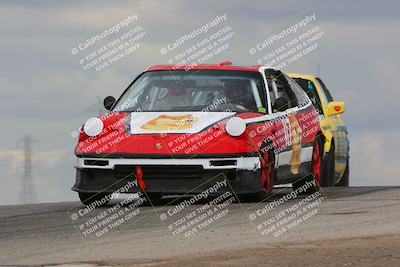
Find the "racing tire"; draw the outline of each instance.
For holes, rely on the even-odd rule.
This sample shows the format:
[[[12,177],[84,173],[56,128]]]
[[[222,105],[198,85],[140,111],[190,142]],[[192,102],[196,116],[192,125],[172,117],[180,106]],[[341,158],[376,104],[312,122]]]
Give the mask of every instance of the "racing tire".
[[[104,198],[108,195],[105,193],[90,193],[78,192],[79,198],[83,205],[89,205],[96,202],[99,203],[101,202],[101,205],[98,206],[104,206],[108,203],[110,199],[108,198]]]
[[[320,185],[322,187],[331,187],[335,186],[335,150],[333,144],[330,150],[325,156],[324,161],[323,159],[322,174]]]
[[[349,187],[349,160],[347,160],[346,167],[346,168],[343,175],[337,184],[337,186],[345,187]]]
[[[313,186],[309,186],[303,191],[298,193],[303,194],[310,195],[318,191],[319,191],[321,182],[322,174],[322,165],[323,158],[322,160],[323,150],[323,143],[320,137],[317,137],[314,142],[310,174],[305,176],[302,178],[292,183],[293,189],[295,191],[311,182],[315,183]]]
[[[259,152],[260,160],[260,164],[261,174],[260,179],[263,187],[263,191],[251,193],[245,193],[238,195],[239,201],[244,203],[253,202],[257,202],[265,200],[271,194],[273,185],[275,180],[275,152],[271,149],[262,149],[268,147],[269,142],[265,142]]]
[[[267,198],[272,192],[273,184],[275,180],[275,154],[273,149],[265,149],[268,147],[272,147],[272,144],[269,142],[265,142],[261,148],[259,153],[260,159],[260,173],[261,171],[260,179],[263,187],[263,191],[247,194],[241,194],[238,199],[242,202],[256,202],[261,201]]]
[[[261,176],[260,178],[263,186],[264,192],[268,195],[272,193],[272,190],[275,179],[275,154],[273,150],[274,149],[265,149],[269,146],[273,146],[268,141],[265,146],[261,150],[259,154],[260,156],[260,162]]]

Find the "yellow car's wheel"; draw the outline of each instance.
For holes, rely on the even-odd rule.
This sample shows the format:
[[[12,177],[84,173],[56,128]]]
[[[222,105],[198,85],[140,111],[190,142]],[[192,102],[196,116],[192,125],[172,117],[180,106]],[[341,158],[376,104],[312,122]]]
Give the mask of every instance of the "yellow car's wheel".
[[[348,161],[347,159],[346,168],[343,175],[340,180],[338,184],[337,185],[337,186],[348,187],[349,185],[349,160]]]
[[[325,156],[323,162],[322,172],[321,187],[333,187],[335,184],[335,150],[333,145]]]

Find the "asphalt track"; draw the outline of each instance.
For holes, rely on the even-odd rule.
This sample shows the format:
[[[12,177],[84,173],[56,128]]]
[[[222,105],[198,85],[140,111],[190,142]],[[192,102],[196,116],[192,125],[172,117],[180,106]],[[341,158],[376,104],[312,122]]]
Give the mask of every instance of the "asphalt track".
[[[400,234],[400,187],[353,187],[351,188],[327,188],[323,190],[324,200],[317,205],[318,212],[298,225],[293,226],[291,230],[278,236],[270,235],[268,239],[261,235],[257,225],[267,217],[259,217],[260,221],[249,219],[249,214],[262,209],[274,200],[282,199],[291,189],[274,190],[275,194],[271,199],[261,203],[233,203],[228,206],[228,213],[187,238],[181,233],[174,236],[167,226],[176,219],[161,220],[160,215],[175,207],[169,204],[172,199],[164,199],[155,206],[147,204],[140,206],[140,213],[100,236],[84,236],[78,227],[90,217],[107,218],[100,216],[118,204],[115,199],[105,207],[94,210],[75,221],[69,216],[77,210],[85,207],[77,202],[49,203],[44,204],[0,206],[0,265],[16,266],[76,264],[80,266],[146,264],[142,266],[156,266],[158,262],[164,262],[169,259],[174,259],[206,256],[218,252],[225,253],[238,250],[254,250],[291,244],[383,236],[396,236]],[[205,204],[199,203],[185,208],[180,214],[188,216]],[[275,208],[274,212],[282,211],[296,204],[298,200],[289,200]]]

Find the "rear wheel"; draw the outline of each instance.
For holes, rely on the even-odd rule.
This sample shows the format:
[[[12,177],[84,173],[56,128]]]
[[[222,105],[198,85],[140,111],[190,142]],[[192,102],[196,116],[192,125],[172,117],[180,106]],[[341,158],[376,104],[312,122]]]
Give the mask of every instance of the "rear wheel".
[[[88,193],[78,192],[79,197],[81,202],[85,205],[89,205],[93,203],[98,203],[98,206],[103,206],[107,204],[109,202],[109,198],[108,198],[106,193]]]
[[[349,185],[349,160],[347,160],[346,167],[345,171],[343,175],[339,181],[339,184],[338,182],[337,186],[348,187]]]

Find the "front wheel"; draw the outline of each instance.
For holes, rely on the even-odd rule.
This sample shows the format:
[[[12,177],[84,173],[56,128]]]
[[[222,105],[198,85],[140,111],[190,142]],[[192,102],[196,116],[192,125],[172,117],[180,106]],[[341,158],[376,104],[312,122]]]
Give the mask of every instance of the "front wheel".
[[[260,177],[261,183],[263,187],[263,191],[252,194],[252,199],[260,201],[268,197],[272,192],[273,185],[275,180],[275,155],[274,151],[269,147],[272,147],[270,143],[265,143],[265,146],[261,149],[259,154],[260,158]]]
[[[322,141],[319,136],[314,142],[313,148],[313,152],[311,164],[311,173],[293,183],[293,189],[296,191],[301,188],[305,190],[299,193],[303,194],[308,194],[306,195],[312,194],[318,191],[320,187],[322,176],[322,161],[323,149],[323,145]]]
[[[245,203],[250,202],[254,202],[261,201],[268,197],[272,192],[273,185],[275,180],[275,155],[273,149],[268,149],[268,143],[264,143],[266,144],[261,148],[259,153],[260,161],[260,181],[262,185],[262,191],[258,192],[242,194],[238,196],[240,201]]]
[[[264,150],[261,150],[260,155],[260,160],[261,178],[261,182],[263,186],[263,188],[266,194],[270,194],[272,191],[273,185],[275,178],[275,156],[273,150],[264,148]]]
[[[321,179],[320,184],[323,187],[331,187],[335,186],[335,149],[333,145],[332,146],[329,151],[326,155],[323,161],[322,171],[322,175]]]
[[[349,185],[349,160],[347,160],[346,167],[345,171],[343,175],[337,184],[337,186],[346,187],[350,186]]]

